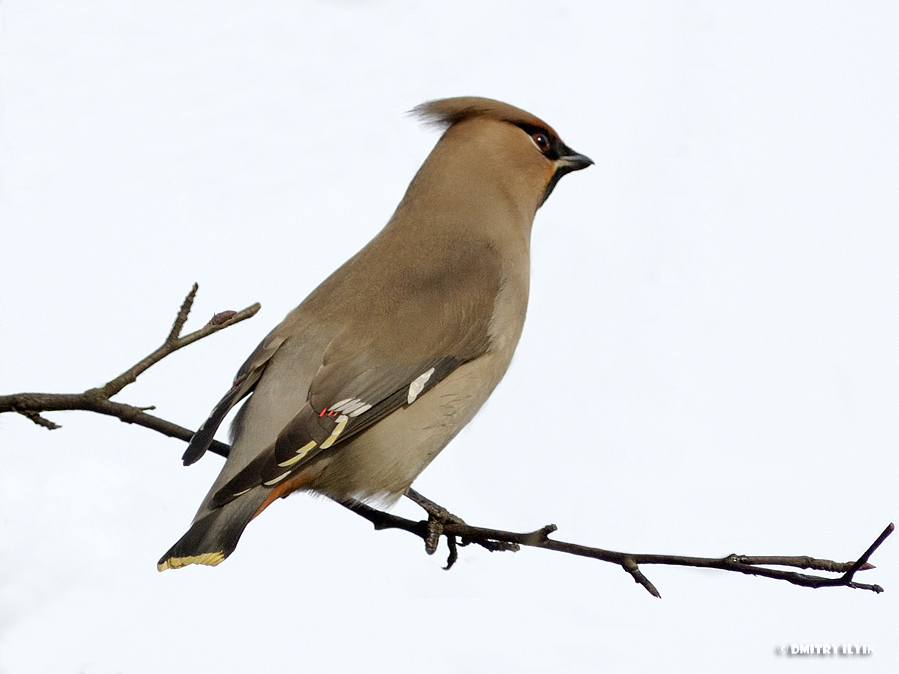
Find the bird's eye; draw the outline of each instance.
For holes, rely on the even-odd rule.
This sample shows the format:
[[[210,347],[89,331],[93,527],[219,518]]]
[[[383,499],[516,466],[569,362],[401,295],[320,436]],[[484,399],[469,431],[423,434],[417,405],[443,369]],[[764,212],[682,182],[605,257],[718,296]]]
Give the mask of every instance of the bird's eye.
[[[542,132],[536,132],[531,135],[533,141],[541,152],[546,152],[550,147],[550,142],[546,134]]]

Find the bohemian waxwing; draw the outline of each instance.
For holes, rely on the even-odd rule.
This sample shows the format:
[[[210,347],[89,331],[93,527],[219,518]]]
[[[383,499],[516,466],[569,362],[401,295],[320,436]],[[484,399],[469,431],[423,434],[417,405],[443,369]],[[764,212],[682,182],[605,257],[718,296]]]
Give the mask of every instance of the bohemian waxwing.
[[[233,385],[192,439],[183,457],[186,466],[202,457],[224,417],[244,397],[251,396],[236,416],[232,429],[232,448],[223,468],[200,507],[188,532],[159,560],[159,570],[194,564],[217,565],[233,551],[247,523],[276,499],[297,490],[310,490],[339,501],[354,499],[392,501],[403,495],[421,472],[477,412],[506,372],[524,326],[529,287],[529,244],[533,217],[563,175],[592,165],[592,160],[568,148],[548,124],[521,109],[486,98],[464,97],[427,102],[413,110],[422,119],[447,129],[412,181],[390,221],[376,237],[321,284],[268,335],[239,370]]]

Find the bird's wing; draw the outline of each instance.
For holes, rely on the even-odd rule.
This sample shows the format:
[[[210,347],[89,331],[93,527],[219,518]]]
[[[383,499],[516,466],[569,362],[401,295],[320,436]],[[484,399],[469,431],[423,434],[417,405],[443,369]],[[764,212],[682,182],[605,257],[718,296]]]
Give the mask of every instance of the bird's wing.
[[[193,436],[182,457],[185,466],[193,464],[202,457],[212,442],[219,427],[230,410],[242,399],[253,392],[271,358],[284,341],[284,337],[273,330],[259,345],[241,367],[235,377],[232,387],[217,404],[210,414],[209,418],[203,423]]]
[[[490,346],[490,322],[502,278],[500,264],[491,254],[480,259],[470,256],[455,259],[451,270],[429,275],[427,281],[418,280],[402,290],[400,300],[368,312],[364,320],[348,320],[345,327],[332,341],[323,354],[322,363],[311,383],[306,404],[280,432],[276,440],[216,492],[211,504],[218,508],[257,485],[274,486],[305,467],[322,452],[338,451],[343,443],[401,407],[410,405],[461,365],[482,355]]]

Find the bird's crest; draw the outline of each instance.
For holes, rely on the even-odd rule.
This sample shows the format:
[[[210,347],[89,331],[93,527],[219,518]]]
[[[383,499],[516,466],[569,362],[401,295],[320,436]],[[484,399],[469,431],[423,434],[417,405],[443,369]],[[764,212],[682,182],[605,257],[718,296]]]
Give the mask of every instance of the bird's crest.
[[[480,97],[456,97],[430,101],[419,105],[409,112],[420,119],[425,123],[443,128],[447,128],[464,120],[477,117],[490,118],[520,126],[534,127],[546,130],[555,137],[555,131],[541,119],[519,108],[496,100]]]

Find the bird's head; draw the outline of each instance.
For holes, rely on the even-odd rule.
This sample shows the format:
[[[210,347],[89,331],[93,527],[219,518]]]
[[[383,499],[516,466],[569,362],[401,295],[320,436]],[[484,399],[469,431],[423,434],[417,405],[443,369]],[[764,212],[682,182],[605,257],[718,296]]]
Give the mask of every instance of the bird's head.
[[[461,152],[464,145],[477,154],[483,164],[496,164],[495,170],[506,171],[511,168],[515,177],[524,183],[523,187],[539,195],[538,208],[547,199],[562,176],[587,167],[594,163],[590,158],[575,151],[566,145],[552,127],[537,117],[521,109],[492,99],[477,97],[457,97],[431,101],[418,106],[411,111],[424,121],[447,129],[444,140],[452,144],[456,152]]]

